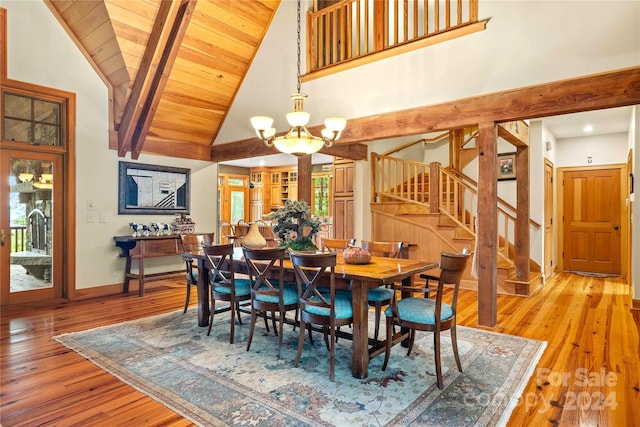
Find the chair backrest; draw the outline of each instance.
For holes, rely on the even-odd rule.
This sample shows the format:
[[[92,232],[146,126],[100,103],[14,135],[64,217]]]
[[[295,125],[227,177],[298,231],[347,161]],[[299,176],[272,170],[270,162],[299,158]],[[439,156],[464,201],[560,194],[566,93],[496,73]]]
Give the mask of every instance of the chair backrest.
[[[183,247],[183,252],[188,253],[192,253],[200,251],[200,243],[198,240],[197,235],[193,234],[181,234],[180,236]]]
[[[225,219],[221,219],[220,224],[220,231],[219,235],[221,243],[226,242],[224,243],[228,242],[227,236],[232,236],[234,233],[232,226],[229,221]]]
[[[451,306],[455,314],[456,311],[457,300],[460,283],[462,277],[470,254],[456,254],[441,252],[440,271],[441,269],[438,285],[438,289],[436,299],[436,304],[439,308],[442,302],[443,292],[444,285],[453,285],[454,287],[453,297]]]
[[[267,242],[267,246],[274,246],[275,237],[272,226],[271,226],[262,220],[256,220],[255,223],[257,224],[260,234],[264,237]]]
[[[251,249],[242,247],[252,289],[252,298],[257,294],[273,295],[279,296],[282,303],[282,289],[284,285],[284,271],[283,264],[287,247],[281,247],[257,249]],[[277,280],[273,278],[273,272],[276,268],[279,272]]]
[[[340,252],[355,243],[355,238],[349,239],[341,239],[325,238],[321,238],[321,242],[320,246],[323,251],[336,251]]]
[[[235,280],[234,264],[232,259],[233,255],[233,244],[228,244],[212,245],[202,244],[202,250],[208,259],[210,267],[210,281],[215,283],[232,287]]]
[[[203,234],[184,234],[180,235],[183,247],[184,252],[192,253],[200,251],[202,244],[210,245],[214,244],[214,233],[205,233]]]
[[[362,241],[362,248],[367,250],[373,254],[371,255],[377,256],[395,258],[400,258],[402,251],[403,245],[403,241],[390,241],[386,242],[382,241]]]
[[[304,305],[313,305],[325,308],[329,308],[331,317],[335,315],[335,309],[333,303],[335,296],[335,278],[336,252],[328,252],[308,254],[291,251],[290,256],[294,269],[300,297],[300,303]],[[326,293],[320,292],[319,286],[326,290],[327,282],[327,269],[329,274],[329,280],[330,292],[329,299],[327,299]]]

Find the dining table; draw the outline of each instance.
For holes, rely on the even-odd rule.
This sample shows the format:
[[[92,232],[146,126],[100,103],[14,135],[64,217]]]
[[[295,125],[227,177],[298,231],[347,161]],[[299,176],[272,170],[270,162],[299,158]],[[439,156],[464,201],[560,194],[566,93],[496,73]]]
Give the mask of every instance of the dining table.
[[[438,267],[438,262],[412,259],[379,257],[373,256],[368,264],[349,264],[344,262],[342,255],[338,254],[336,260],[335,274],[337,281],[350,289],[352,293],[353,323],[352,334],[352,361],[351,370],[354,377],[362,379],[368,376],[369,360],[385,351],[385,340],[375,340],[369,337],[369,319],[368,290],[376,287],[388,285],[400,281],[405,285],[410,285],[415,275],[430,269]],[[210,313],[209,292],[209,261],[202,251],[183,253],[183,257],[196,260],[198,268],[197,299],[197,317],[199,326],[208,326]],[[235,247],[233,257],[235,272],[242,272],[246,270],[242,247]],[[293,274],[293,266],[290,260],[286,259],[283,266],[285,273]]]

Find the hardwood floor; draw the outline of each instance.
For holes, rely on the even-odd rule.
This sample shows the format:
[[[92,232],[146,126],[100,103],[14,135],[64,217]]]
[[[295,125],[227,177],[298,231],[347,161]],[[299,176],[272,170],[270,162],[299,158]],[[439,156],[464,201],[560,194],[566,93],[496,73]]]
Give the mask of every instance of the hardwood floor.
[[[630,426],[640,425],[640,311],[631,312],[629,286],[619,279],[592,278],[562,273],[551,279],[539,293],[530,298],[501,296],[498,303],[498,326],[494,331],[547,341],[548,346],[509,422],[509,426],[548,425]],[[180,416],[118,380],[53,340],[53,336],[181,309],[184,303],[185,286],[165,280],[165,286],[150,289],[142,299],[133,294],[64,304],[3,308],[0,317],[1,334],[0,423],[4,426],[68,425],[101,426],[192,425]],[[473,327],[477,325],[477,297],[475,292],[461,291],[458,323]]]

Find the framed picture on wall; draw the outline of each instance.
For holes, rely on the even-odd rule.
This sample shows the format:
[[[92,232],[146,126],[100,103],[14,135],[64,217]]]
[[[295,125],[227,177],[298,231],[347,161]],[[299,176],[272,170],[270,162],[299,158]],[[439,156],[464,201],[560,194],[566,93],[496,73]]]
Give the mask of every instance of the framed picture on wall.
[[[516,180],[516,155],[515,151],[510,153],[506,153],[498,154],[497,169],[497,176],[499,181],[504,180]]]
[[[190,202],[190,169],[125,162],[120,161],[119,166],[119,214],[143,214],[172,215],[184,213],[189,214]]]

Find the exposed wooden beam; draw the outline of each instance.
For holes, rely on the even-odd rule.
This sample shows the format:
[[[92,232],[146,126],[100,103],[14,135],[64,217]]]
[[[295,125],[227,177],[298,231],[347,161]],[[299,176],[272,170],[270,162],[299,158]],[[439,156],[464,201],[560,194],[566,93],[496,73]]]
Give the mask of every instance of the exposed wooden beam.
[[[448,130],[470,126],[482,121],[504,122],[537,118],[541,117],[640,104],[640,66],[599,74],[586,76],[501,92],[483,95],[440,104],[415,108],[359,118],[349,119],[348,125],[341,135],[340,143],[361,143],[376,140]]]
[[[211,152],[210,161],[219,162],[256,157],[273,154],[277,154],[280,152],[274,148],[269,148],[258,138],[251,138],[228,143],[211,145]],[[339,142],[332,147],[320,149],[320,153],[330,155],[336,157],[341,157],[356,160],[363,160],[367,159],[367,146],[363,144],[343,144]]]
[[[146,136],[172,67],[179,50],[181,42],[195,7],[196,0],[182,0],[178,2],[162,1],[135,80],[119,129],[118,142],[118,156],[124,156],[129,149],[134,159],[138,157],[143,147]]]

